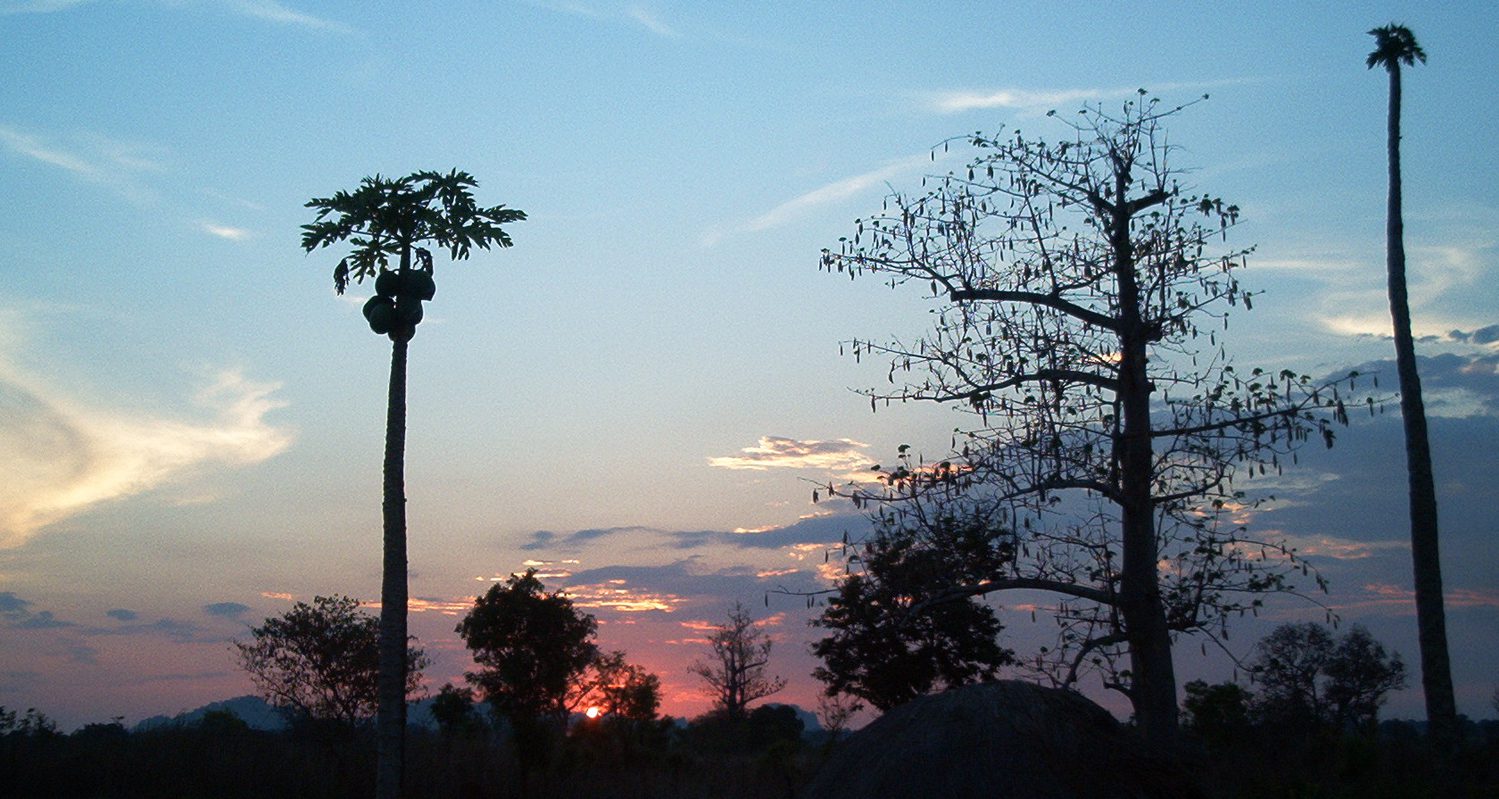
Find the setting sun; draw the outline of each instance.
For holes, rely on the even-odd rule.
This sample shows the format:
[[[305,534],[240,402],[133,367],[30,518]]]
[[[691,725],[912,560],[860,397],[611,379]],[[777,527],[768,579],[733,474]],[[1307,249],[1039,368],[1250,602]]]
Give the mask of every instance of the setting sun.
[[[585,716],[590,719],[595,719],[600,716],[602,712],[600,708],[596,706],[590,706],[585,712]]]

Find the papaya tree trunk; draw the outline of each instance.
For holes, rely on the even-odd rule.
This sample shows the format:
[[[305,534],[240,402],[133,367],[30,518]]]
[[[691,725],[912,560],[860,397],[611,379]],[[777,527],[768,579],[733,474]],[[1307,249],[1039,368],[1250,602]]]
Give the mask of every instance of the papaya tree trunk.
[[[1415,354],[1407,292],[1405,255],[1403,245],[1403,222],[1400,147],[1401,82],[1398,63],[1389,67],[1390,81],[1388,135],[1389,188],[1387,214],[1387,261],[1390,308],[1392,315],[1408,469],[1412,556],[1423,691],[1431,741],[1442,750],[1449,750],[1456,744],[1456,713],[1448,650],[1439,550],[1437,506],[1427,424]]]
[[[377,684],[377,758],[376,799],[397,799],[401,795],[404,769],[404,738],[406,719],[408,573],[404,484],[404,448],[406,429],[406,377],[409,336],[399,331],[393,338],[388,395],[386,437],[383,470],[383,562]]]

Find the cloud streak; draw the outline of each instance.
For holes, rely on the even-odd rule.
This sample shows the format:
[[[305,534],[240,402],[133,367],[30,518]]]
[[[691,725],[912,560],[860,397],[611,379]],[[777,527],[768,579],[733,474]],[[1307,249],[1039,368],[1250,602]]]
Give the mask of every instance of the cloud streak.
[[[195,6],[224,9],[236,15],[275,24],[340,33],[351,33],[355,30],[344,23],[327,19],[296,10],[276,0],[201,0],[197,2],[187,2],[160,0],[153,5],[173,10],[187,9]],[[0,16],[55,13],[94,4],[95,0],[23,0],[19,2],[0,3]]]
[[[944,114],[960,113],[973,110],[1008,109],[1031,111],[1046,111],[1062,106],[1072,106],[1085,102],[1138,96],[1141,87],[1115,87],[1111,88],[1084,88],[1037,90],[1014,88],[972,91],[946,91],[930,93],[926,98],[927,107]],[[1254,79],[1239,78],[1199,82],[1174,82],[1145,88],[1148,95],[1156,96],[1164,92],[1200,91],[1209,88],[1253,83]]]
[[[273,397],[280,384],[255,382],[232,370],[221,371],[193,399],[212,416],[206,422],[134,412],[91,404],[18,369],[0,351],[0,454],[9,466],[7,480],[0,484],[0,548],[20,547],[40,529],[106,502],[140,494],[181,478],[191,470],[206,465],[236,467],[261,462],[286,450],[293,440],[290,431],[267,422],[267,415],[286,404]]]
[[[144,202],[155,195],[142,181],[143,176],[163,169],[160,152],[154,147],[115,139],[95,133],[77,134],[66,137],[47,136],[0,123],[0,150],[67,172],[77,179],[107,188],[133,201]]]
[[[926,153],[890,162],[874,170],[831,182],[797,196],[750,220],[745,226],[746,231],[755,232],[781,226],[799,218],[812,209],[849,199],[875,186],[884,184],[893,179],[917,170],[932,162],[932,155]]]

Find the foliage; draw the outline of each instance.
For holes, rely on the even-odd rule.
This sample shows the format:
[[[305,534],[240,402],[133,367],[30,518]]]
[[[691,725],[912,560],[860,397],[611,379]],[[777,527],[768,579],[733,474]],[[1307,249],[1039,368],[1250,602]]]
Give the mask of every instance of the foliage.
[[[1336,641],[1324,626],[1313,623],[1290,623],[1281,625],[1259,642],[1251,673],[1261,689],[1253,704],[1257,716],[1264,722],[1290,728],[1307,728],[1320,725],[1372,730],[1377,719],[1378,709],[1388,693],[1406,686],[1405,666],[1398,654],[1387,654],[1383,646],[1363,627],[1355,625]]]
[[[406,269],[413,246],[426,241],[447,249],[452,260],[467,260],[474,245],[482,249],[512,246],[511,236],[500,226],[526,219],[525,212],[503,206],[483,207],[476,204],[471,192],[478,184],[472,175],[455,169],[448,173],[421,171],[401,178],[365,177],[353,192],[339,191],[330,197],[310,199],[305,205],[318,211],[315,222],[302,226],[302,247],[307,251],[350,240],[354,251],[339,262],[334,271],[334,286],[341,295],[350,284],[373,278],[395,258]],[[419,250],[426,269],[430,271],[431,255]]]
[[[1215,744],[1223,744],[1243,735],[1250,725],[1250,710],[1251,694],[1245,688],[1233,682],[1209,684],[1201,680],[1193,680],[1184,685],[1185,697],[1183,701],[1183,726],[1206,741]]]
[[[455,737],[471,737],[480,733],[485,729],[485,725],[475,712],[473,692],[467,688],[458,688],[450,683],[443,685],[431,703],[430,712],[441,733],[446,736]]]
[[[297,717],[352,725],[370,718],[376,707],[379,620],[358,610],[359,602],[346,596],[317,596],[311,605],[299,601],[282,616],[267,618],[263,624],[250,630],[251,640],[233,642],[239,665],[249,673],[255,686],[265,700]],[[407,656],[406,695],[414,695],[421,687],[421,670],[430,662],[422,649],[408,645]]]
[[[591,665],[593,676],[586,695],[580,704],[598,707],[603,718],[635,722],[650,722],[656,718],[661,701],[661,686],[659,677],[638,666],[627,663],[623,652],[615,651],[597,656]]]
[[[777,693],[787,682],[779,676],[769,676],[767,670],[773,642],[769,635],[759,628],[744,606],[737,602],[729,611],[726,622],[712,626],[713,631],[707,636],[712,658],[696,661],[690,668],[691,673],[702,679],[713,702],[713,707],[728,719],[737,720],[745,717],[750,703]]]
[[[456,629],[473,654],[478,670],[465,676],[497,713],[519,723],[547,718],[560,726],[580,697],[583,678],[599,654],[593,640],[597,624],[591,615],[579,613],[561,591],[547,593],[532,568],[522,575],[512,575],[503,585],[497,584],[480,597]]]
[[[731,716],[720,708],[692,720],[685,732],[685,744],[695,751],[709,753],[763,753],[778,745],[782,746],[798,744],[805,725],[790,705],[760,705],[739,717]]]
[[[846,694],[861,698],[883,711],[926,693],[995,678],[1000,667],[1014,662],[1012,653],[996,643],[1001,626],[992,608],[969,596],[954,601],[932,602],[934,591],[940,592],[951,576],[946,552],[922,546],[917,530],[889,526],[862,547],[863,573],[852,574],[842,581],[814,625],[834,631],[812,645],[812,652],[823,661],[813,675],[826,684],[827,695]],[[948,516],[931,521],[932,531],[959,553],[982,548],[987,538],[983,520]],[[957,566],[967,569],[977,561],[960,555]]]
[[[46,738],[60,735],[57,725],[51,718],[34,708],[28,708],[19,718],[16,711],[0,706],[0,736],[9,736]]]
[[[1184,633],[1222,638],[1229,618],[1258,609],[1260,593],[1286,589],[1291,572],[1306,569],[1282,543],[1252,539],[1235,518],[1247,500],[1239,485],[1248,477],[1281,469],[1297,446],[1314,435],[1332,445],[1332,422],[1347,421],[1337,383],[1325,385],[1287,370],[1235,371],[1219,338],[1230,308],[1254,301],[1234,277],[1249,251],[1218,246],[1239,217],[1238,206],[1183,186],[1162,126],[1173,113],[1142,96],[1116,112],[1085,106],[1056,143],[1014,135],[966,137],[978,153],[967,169],[932,179],[922,195],[893,194],[881,214],[857,222],[855,235],[821,257],[825,270],[925,288],[938,303],[931,332],[911,342],[854,340],[853,355],[887,359],[893,389],[867,391],[872,407],[910,401],[949,402],[969,412],[973,426],[955,432],[950,455],[931,465],[904,447],[897,465],[876,470],[877,482],[827,488],[873,510],[883,529],[909,531],[953,568],[940,594],[951,600],[1011,589],[1049,591],[1059,628],[1058,640],[1031,664],[1058,684],[1071,685],[1091,669],[1130,698],[1146,736],[1169,740],[1177,728],[1172,636]],[[953,539],[929,520],[951,517],[983,522],[981,540]]]

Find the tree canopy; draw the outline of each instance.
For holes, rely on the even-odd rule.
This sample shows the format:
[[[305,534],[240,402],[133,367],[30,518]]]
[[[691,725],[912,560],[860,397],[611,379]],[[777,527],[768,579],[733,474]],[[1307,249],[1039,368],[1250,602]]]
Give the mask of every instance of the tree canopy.
[[[371,719],[376,709],[378,660],[378,619],[359,611],[359,601],[345,596],[315,597],[311,605],[299,601],[283,615],[266,619],[263,624],[250,630],[251,639],[233,643],[239,662],[267,702],[299,718],[338,722],[351,725]],[[413,696],[421,686],[421,671],[430,662],[422,649],[410,645],[407,652],[406,695]]]
[[[564,721],[584,688],[582,679],[600,654],[593,640],[597,624],[592,616],[578,612],[570,599],[559,591],[547,593],[533,569],[495,585],[475,600],[474,606],[456,629],[472,653],[478,669],[465,676],[497,712],[518,721],[545,719]]]
[[[862,550],[863,571],[845,578],[813,624],[832,632],[812,645],[812,652],[823,661],[813,675],[825,683],[827,695],[851,694],[884,711],[926,693],[996,678],[1000,667],[1014,662],[1013,653],[997,644],[1001,626],[993,609],[973,597],[929,604],[928,600],[949,586],[948,559],[921,545],[921,535],[910,527],[882,529]],[[957,527],[970,521],[950,517],[933,521],[942,539],[955,542],[964,537],[981,544],[986,530]]]

